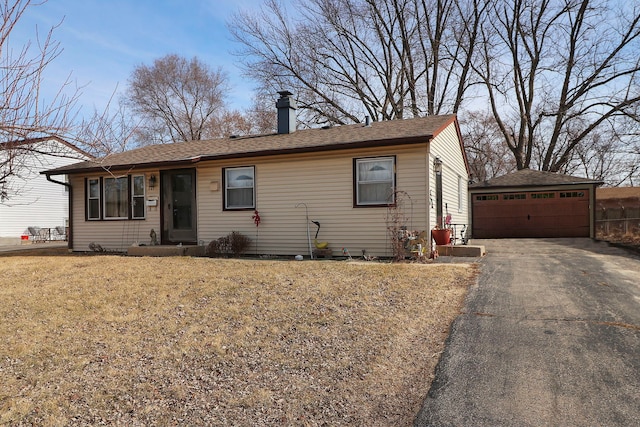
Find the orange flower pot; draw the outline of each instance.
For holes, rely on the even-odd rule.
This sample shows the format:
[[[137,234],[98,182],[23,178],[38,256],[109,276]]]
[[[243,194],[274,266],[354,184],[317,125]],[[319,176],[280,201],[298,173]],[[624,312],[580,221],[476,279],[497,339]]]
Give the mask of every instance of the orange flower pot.
[[[432,235],[432,237],[435,241],[437,245],[446,245],[450,243],[451,241],[451,230],[447,229],[436,229],[431,231]]]

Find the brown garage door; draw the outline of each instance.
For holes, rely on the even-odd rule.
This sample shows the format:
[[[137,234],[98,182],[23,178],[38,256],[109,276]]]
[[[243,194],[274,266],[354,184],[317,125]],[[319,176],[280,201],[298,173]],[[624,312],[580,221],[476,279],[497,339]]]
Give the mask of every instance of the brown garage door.
[[[474,194],[472,201],[473,238],[543,237],[589,237],[589,193],[587,189],[575,191],[548,191],[489,194]]]

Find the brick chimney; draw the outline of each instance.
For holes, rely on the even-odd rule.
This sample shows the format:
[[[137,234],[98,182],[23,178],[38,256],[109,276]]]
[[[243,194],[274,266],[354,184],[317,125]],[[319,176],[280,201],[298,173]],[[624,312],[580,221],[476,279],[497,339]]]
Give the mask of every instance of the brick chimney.
[[[297,109],[296,103],[291,92],[287,91],[279,91],[280,97],[277,101],[276,105],[278,112],[278,134],[286,134],[295,132],[296,128],[296,114],[295,110]]]

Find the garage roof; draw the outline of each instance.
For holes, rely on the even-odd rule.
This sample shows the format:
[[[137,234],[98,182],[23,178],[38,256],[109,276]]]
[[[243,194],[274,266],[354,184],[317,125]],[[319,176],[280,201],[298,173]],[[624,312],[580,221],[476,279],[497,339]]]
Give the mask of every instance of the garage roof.
[[[477,189],[519,187],[535,187],[564,185],[587,184],[594,184],[599,185],[604,182],[595,180],[556,173],[544,171],[540,171],[528,169],[524,169],[518,171],[469,185],[470,190]]]

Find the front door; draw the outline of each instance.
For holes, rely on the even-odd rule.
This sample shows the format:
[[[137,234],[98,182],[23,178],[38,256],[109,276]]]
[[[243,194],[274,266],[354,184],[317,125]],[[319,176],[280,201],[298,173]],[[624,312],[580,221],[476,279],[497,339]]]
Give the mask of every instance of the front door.
[[[161,172],[161,188],[162,218],[163,227],[162,232],[162,244],[195,244],[197,240],[196,193],[195,169],[181,169],[179,170],[170,170]]]

